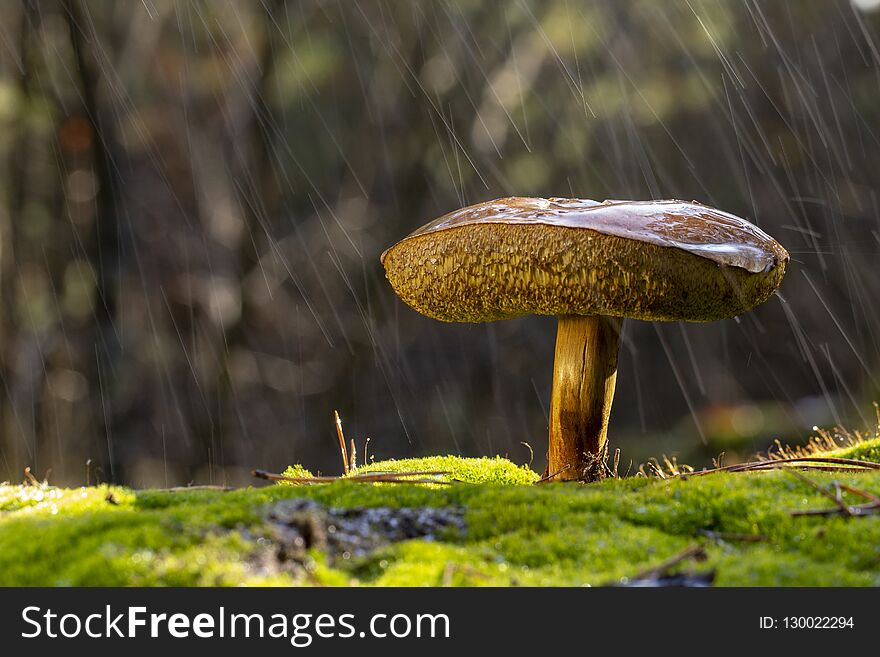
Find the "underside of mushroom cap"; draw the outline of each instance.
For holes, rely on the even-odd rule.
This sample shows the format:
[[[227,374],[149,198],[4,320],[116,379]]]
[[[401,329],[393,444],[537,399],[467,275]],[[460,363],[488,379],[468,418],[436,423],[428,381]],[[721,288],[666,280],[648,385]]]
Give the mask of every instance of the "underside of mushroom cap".
[[[382,258],[389,281],[399,296],[418,312],[442,321],[479,322],[510,318],[528,314],[561,315],[567,314],[620,316],[648,320],[709,321],[737,315],[765,301],[780,284],[788,258],[787,252],[760,229],[737,217],[700,205],[677,201],[600,203],[577,199],[534,199],[509,198],[464,208],[428,224],[386,251]]]

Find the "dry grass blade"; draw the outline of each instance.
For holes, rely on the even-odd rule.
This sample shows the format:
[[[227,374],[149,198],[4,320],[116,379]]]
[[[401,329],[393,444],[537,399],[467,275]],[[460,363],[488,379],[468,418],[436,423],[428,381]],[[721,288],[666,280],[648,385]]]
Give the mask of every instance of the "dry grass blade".
[[[776,466],[763,468],[757,467],[741,471],[733,471],[736,472],[757,472],[774,470],[786,467],[789,469],[798,469],[804,471],[827,472],[836,472],[840,473],[851,472],[864,472],[874,470],[871,468],[862,468],[846,466],[819,465],[800,464],[797,463],[786,466]]]
[[[448,471],[419,471],[392,473],[368,473],[346,477],[334,476],[291,477],[261,470],[252,470],[252,475],[257,478],[273,481],[305,485],[328,483],[339,481],[347,481],[365,483],[399,483],[448,485],[454,482],[430,478],[439,476],[450,475]]]
[[[849,507],[849,515],[855,517],[875,514],[880,513],[880,499],[876,502],[868,503],[860,505],[853,505]],[[843,512],[837,507],[826,509],[795,510],[788,513],[792,516],[829,516],[841,514]]]
[[[687,464],[678,462],[678,458],[674,455],[670,456],[663,454],[660,459],[653,457],[649,458],[646,463],[640,464],[637,476],[646,477],[655,477],[661,479],[665,479],[673,477],[684,477],[693,473],[695,468]],[[718,468],[719,461],[713,458],[713,463]],[[615,472],[618,466],[615,460]],[[616,453],[614,458],[618,458]]]
[[[453,578],[456,573],[461,573],[465,575],[474,577],[483,580],[489,579],[489,576],[470,566],[465,564],[459,564],[452,562],[447,562],[444,567],[441,587],[451,587],[453,584]]]
[[[529,443],[522,441],[519,443],[524,446],[529,451],[530,457],[528,462],[527,467],[531,468],[532,464],[534,460],[534,452],[532,448]]]
[[[384,472],[374,472],[348,476],[345,480],[352,480],[356,481],[388,477],[397,478],[419,476],[447,476],[451,474],[451,471],[435,470],[427,470],[423,471]]]
[[[880,513],[880,497],[869,492],[850,485],[833,482],[837,494],[831,493],[799,473],[791,471],[791,473],[820,492],[835,503],[835,508],[821,509],[795,510],[788,513],[793,516],[826,516],[842,514],[848,517],[862,516]],[[848,505],[842,498],[841,490],[869,500],[869,502],[861,505]]]
[[[359,480],[363,483],[378,483],[401,484],[426,484],[447,485],[451,485],[456,482],[453,480],[451,481],[428,478],[392,478],[380,478]]]
[[[837,486],[841,489],[873,502],[880,504],[880,497],[869,492],[843,483],[837,483]]]
[[[347,454],[345,438],[342,427],[342,422],[338,411],[334,410],[336,428],[343,464],[343,470],[346,475],[349,473],[349,459]]]
[[[786,467],[785,471],[813,488],[818,492],[833,502],[843,514],[851,517],[854,514],[850,508],[839,495],[834,495],[815,482],[796,470]]]
[[[672,568],[682,562],[692,559],[699,561],[705,561],[707,554],[704,548],[698,545],[693,545],[656,566],[643,571],[634,576],[632,579],[637,580],[658,578],[664,575]]]
[[[721,541],[763,542],[768,540],[766,536],[755,534],[734,533],[726,532],[719,532],[710,530],[700,529],[699,532],[702,535],[714,540]]]
[[[659,466],[654,457],[651,457],[646,464],[651,470],[654,475],[655,476],[661,479],[666,479],[666,476],[662,469]]]
[[[153,489],[158,491],[175,493],[180,492],[203,491],[216,491],[227,492],[235,490],[237,489],[229,486],[204,484],[206,485],[201,485],[179,486],[165,488]]]
[[[42,485],[31,472],[31,468],[29,466],[24,468],[24,474],[26,478],[26,482],[34,486],[40,487]]]
[[[875,410],[877,414],[877,432],[852,432],[839,425],[830,430],[817,427],[812,428],[818,435],[812,436],[806,445],[798,446],[783,445],[779,440],[775,440],[775,447],[767,451],[767,458],[784,458],[812,456],[837,449],[856,446],[865,441],[880,436],[880,406],[874,401]]]
[[[557,476],[563,472],[567,471],[571,466],[570,464],[566,464],[563,468],[561,468],[555,472],[545,475],[535,482],[536,485],[541,484],[552,479]]]
[[[720,472],[738,472],[755,471],[775,469],[788,466],[811,468],[826,471],[880,470],[880,463],[859,460],[834,457],[792,457],[776,459],[753,461],[689,473],[695,475],[702,475]]]

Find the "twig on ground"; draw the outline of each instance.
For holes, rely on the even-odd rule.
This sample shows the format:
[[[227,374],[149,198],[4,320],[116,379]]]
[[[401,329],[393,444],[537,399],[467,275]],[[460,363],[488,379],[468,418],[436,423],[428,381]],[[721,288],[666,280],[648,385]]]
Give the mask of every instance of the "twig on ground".
[[[522,441],[521,440],[520,444],[526,447],[530,453],[530,457],[528,462],[527,467],[531,468],[534,458],[534,452],[532,448],[529,443]]]
[[[666,479],[666,476],[662,470],[658,465],[653,462],[650,458],[646,464],[652,471],[654,475],[662,479]]]
[[[343,470],[346,475],[349,473],[349,461],[346,449],[345,439],[342,427],[342,422],[338,411],[334,410],[336,428],[343,464]]]
[[[831,508],[829,509],[795,510],[789,512],[791,516],[831,516],[840,514],[839,508]],[[857,505],[850,507],[853,516],[858,517],[880,513],[880,503],[876,504],[870,503],[871,504]]]
[[[442,587],[451,587],[452,585],[453,576],[455,572],[455,564],[452,562],[447,562],[444,567],[442,578]]]
[[[754,461],[688,473],[695,476],[721,472],[738,472],[768,470],[783,467],[796,467],[811,468],[824,471],[880,470],[880,463],[859,460],[834,457],[792,457],[775,459]]]
[[[42,485],[31,472],[30,466],[26,466],[24,470],[24,474],[27,482],[32,485],[40,487]]]
[[[880,513],[880,497],[869,492],[850,485],[835,482],[831,482],[835,488],[836,494],[830,492],[798,472],[788,470],[797,478],[811,486],[834,503],[836,507],[825,509],[792,510],[788,513],[792,516],[828,516],[841,514],[847,517],[855,517]],[[842,490],[870,501],[860,505],[849,505],[842,499]]]
[[[707,559],[706,549],[699,545],[693,545],[654,567],[645,570],[639,573],[632,578],[634,580],[649,579],[653,579],[661,577],[669,571],[673,567],[687,560],[704,561]]]
[[[769,540],[764,535],[736,533],[720,532],[702,529],[698,531],[702,535],[714,540],[723,541],[761,542]]]
[[[163,492],[176,492],[199,491],[203,490],[228,492],[229,491],[236,490],[236,488],[227,486],[213,485],[205,484],[207,485],[200,485],[178,486],[158,489],[154,489]]]
[[[466,564],[458,564],[450,561],[445,564],[442,579],[442,587],[451,587],[453,584],[453,578],[456,572],[460,572],[480,579],[488,579],[489,576]]]
[[[846,484],[835,482],[839,488],[870,501],[880,503],[880,497],[869,492]]]
[[[570,464],[566,464],[565,466],[555,472],[545,475],[535,482],[536,485],[541,484],[557,476],[563,472],[567,471],[571,466]]]
[[[876,514],[880,512],[880,499],[879,501],[858,505],[853,505],[849,506],[850,515],[856,517]],[[837,515],[842,513],[840,509],[836,507],[835,508],[823,509],[795,510],[788,512],[793,516],[830,516]]]
[[[352,475],[344,477],[334,476],[290,477],[261,470],[252,470],[252,475],[257,478],[273,481],[280,481],[305,485],[336,482],[337,481],[348,481],[364,483],[398,483],[447,485],[454,482],[430,478],[427,478],[452,474],[447,471],[414,471],[394,473],[368,473]]]
[[[853,514],[850,508],[843,500],[838,491],[838,495],[834,495],[815,482],[810,479],[801,473],[791,468],[784,468],[785,471],[813,488],[822,495],[832,501],[840,510],[843,514],[851,517]]]

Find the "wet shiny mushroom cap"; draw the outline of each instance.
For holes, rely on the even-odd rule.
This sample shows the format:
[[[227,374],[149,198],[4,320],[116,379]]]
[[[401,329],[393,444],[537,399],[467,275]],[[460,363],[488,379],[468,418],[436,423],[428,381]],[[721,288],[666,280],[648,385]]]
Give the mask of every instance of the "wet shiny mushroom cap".
[[[737,315],[765,301],[780,284],[790,255],[778,242],[750,223],[734,215],[693,202],[671,201],[596,201],[581,199],[511,197],[470,206],[445,215],[417,230],[381,255],[388,279],[400,298],[420,313],[443,321],[484,322],[530,314],[553,315],[603,315],[650,320],[710,321]]]

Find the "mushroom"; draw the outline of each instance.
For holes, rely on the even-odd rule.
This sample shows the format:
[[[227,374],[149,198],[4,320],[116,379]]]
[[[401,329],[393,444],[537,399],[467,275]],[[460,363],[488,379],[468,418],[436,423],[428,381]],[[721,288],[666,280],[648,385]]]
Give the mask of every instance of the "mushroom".
[[[705,322],[736,316],[767,300],[780,284],[790,255],[778,242],[750,223],[734,215],[694,202],[666,201],[595,201],[582,199],[510,197],[461,208],[423,226],[384,252],[381,257],[388,280],[399,297],[413,309],[433,319],[450,322],[488,322],[532,314],[558,316],[549,430],[548,473],[558,479],[591,481],[603,478],[606,470],[607,430],[616,379],[622,319]]]

